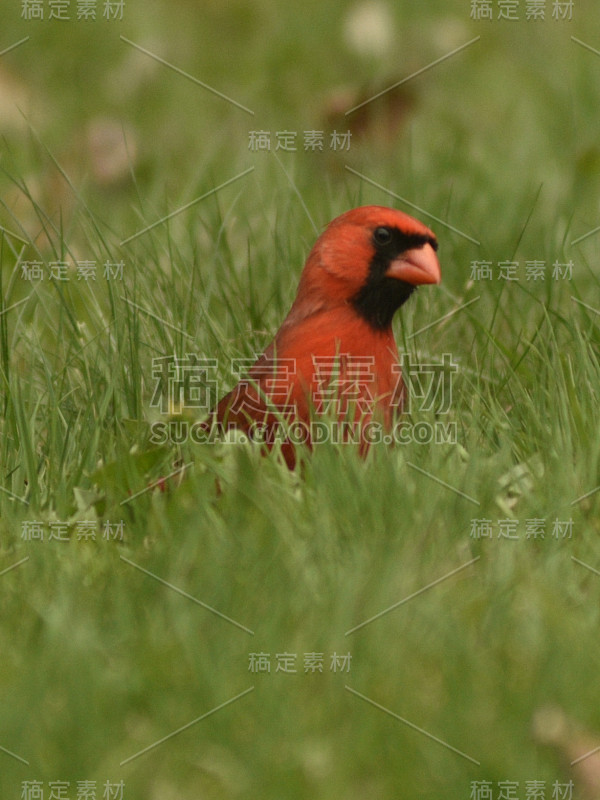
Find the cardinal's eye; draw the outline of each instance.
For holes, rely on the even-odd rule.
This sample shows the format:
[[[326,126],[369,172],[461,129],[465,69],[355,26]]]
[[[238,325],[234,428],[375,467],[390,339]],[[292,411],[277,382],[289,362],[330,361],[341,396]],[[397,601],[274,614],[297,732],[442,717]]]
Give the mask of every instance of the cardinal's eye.
[[[393,236],[392,232],[389,228],[385,227],[379,227],[375,229],[373,236],[376,245],[381,246],[385,246],[390,244],[392,240]]]

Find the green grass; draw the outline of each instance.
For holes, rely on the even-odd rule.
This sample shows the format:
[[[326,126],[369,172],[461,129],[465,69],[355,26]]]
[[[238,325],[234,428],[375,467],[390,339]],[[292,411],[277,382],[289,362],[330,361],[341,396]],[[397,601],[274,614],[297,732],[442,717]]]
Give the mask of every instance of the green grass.
[[[599,59],[570,40],[571,34],[599,48],[600,32],[591,4],[577,3],[572,23],[475,23],[465,3],[394,6],[399,48],[365,61],[342,44],[340,33],[347,6],[314,1],[304,10],[238,2],[226,10],[210,2],[200,15],[193,3],[154,4],[156,17],[127,4],[124,23],[25,23],[16,6],[7,14],[0,49],[28,34],[33,40],[0,60],[32,93],[33,103],[16,129],[6,126],[0,153],[1,226],[15,234],[1,237],[0,424],[0,772],[1,798],[21,798],[22,781],[70,781],[72,799],[79,780],[124,782],[124,798],[469,798],[473,781],[519,781],[521,797],[527,781],[576,781],[575,797],[585,792],[564,743],[550,749],[532,732],[535,713],[548,706],[560,707],[574,726],[600,733],[597,687],[600,578],[573,558],[600,571],[599,281],[600,235],[570,244],[599,224],[597,119]],[[480,246],[416,211],[439,235],[443,285],[421,290],[396,319],[397,340],[414,364],[438,363],[446,352],[458,366],[448,415],[412,408],[409,422],[456,424],[458,443],[377,445],[363,461],[351,446],[324,444],[290,474],[275,451],[266,457],[243,444],[152,446],[150,425],[158,419],[194,422],[193,410],[169,417],[152,408],[153,358],[193,353],[218,360],[219,390],[233,386],[232,359],[251,357],[269,342],[293,299],[302,264],[321,226],[352,206],[370,202],[412,208],[344,169],[346,165],[480,242]],[[248,149],[249,130],[330,130],[326,98],[333,87],[387,86],[479,34],[482,40],[409,84],[414,106],[391,139],[381,135],[378,111],[347,153],[254,153]],[[100,115],[125,123],[137,148],[127,176],[107,187],[94,180],[83,138],[86,124]],[[127,46],[120,33],[256,111],[253,118]],[[123,246],[122,240],[252,167],[254,171]],[[78,79],[52,82],[44,65],[49,52],[59,73],[68,36]],[[251,691],[127,764],[121,762],[253,687]],[[78,280],[73,263],[88,260],[98,264],[96,281]],[[525,261],[545,261],[546,281],[526,281]],[[473,261],[491,261],[494,280],[470,280]],[[519,261],[517,282],[498,281],[499,262]],[[296,674],[278,673],[276,654],[296,653]],[[304,673],[304,653],[323,653],[323,673]],[[251,653],[269,653],[270,673],[249,671]],[[552,265],[573,260],[572,280],[552,280]],[[25,281],[22,264],[41,261],[44,280]],[[66,282],[49,281],[50,263],[70,263]],[[492,520],[492,538],[471,536],[475,519]],[[349,673],[330,670],[332,654],[351,654]],[[498,538],[500,520],[516,520],[518,539]],[[45,541],[25,541],[23,525],[40,522]],[[186,464],[164,492],[143,489]],[[103,538],[105,521],[123,524],[123,541]],[[51,526],[66,521],[69,542],[48,541]],[[96,541],[77,540],[83,520],[97,523]],[[545,539],[526,536],[528,520],[544,520]],[[551,535],[556,520],[573,521],[570,539]],[[104,262],[123,263],[123,278],[105,279]]]

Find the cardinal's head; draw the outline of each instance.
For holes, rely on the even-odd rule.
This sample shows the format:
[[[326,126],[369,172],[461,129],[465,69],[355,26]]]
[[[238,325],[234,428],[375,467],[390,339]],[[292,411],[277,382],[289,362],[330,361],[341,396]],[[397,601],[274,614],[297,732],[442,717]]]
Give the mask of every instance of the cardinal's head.
[[[419,285],[440,283],[441,278],[440,267],[436,253],[438,246],[434,233],[419,221],[400,211],[380,206],[364,206],[348,211],[332,221],[316,242],[308,258],[301,277],[297,296],[315,311],[350,305],[373,329],[384,330],[390,327],[394,313],[406,301]]]

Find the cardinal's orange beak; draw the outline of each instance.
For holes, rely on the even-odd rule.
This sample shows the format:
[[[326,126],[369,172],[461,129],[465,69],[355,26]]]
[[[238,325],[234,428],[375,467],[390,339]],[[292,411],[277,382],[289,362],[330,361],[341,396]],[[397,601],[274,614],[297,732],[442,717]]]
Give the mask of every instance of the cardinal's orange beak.
[[[408,250],[391,262],[390,266],[386,273],[386,277],[392,277],[406,282],[412,285],[431,284],[440,283],[441,279],[440,265],[436,254],[432,246],[427,242],[421,247]]]

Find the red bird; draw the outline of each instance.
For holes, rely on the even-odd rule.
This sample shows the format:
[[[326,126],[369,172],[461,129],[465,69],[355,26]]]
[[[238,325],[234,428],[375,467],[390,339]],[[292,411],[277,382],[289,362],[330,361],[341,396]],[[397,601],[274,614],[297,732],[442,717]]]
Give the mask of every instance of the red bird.
[[[221,400],[205,425],[205,430],[240,430],[272,447],[282,430],[282,424],[301,426],[307,433],[304,439],[311,446],[311,421],[335,407],[335,418],[341,422],[358,424],[361,433],[370,421],[378,421],[384,430],[391,430],[395,413],[401,410],[404,394],[392,324],[393,315],[419,285],[440,283],[441,278],[436,237],[424,224],[400,211],[380,206],[364,206],[348,211],[332,221],[316,242],[305,264],[294,303],[274,339],[250,369],[248,376]],[[296,460],[293,440],[279,437],[286,462],[293,469]],[[361,452],[366,451],[368,444],[361,438]]]

